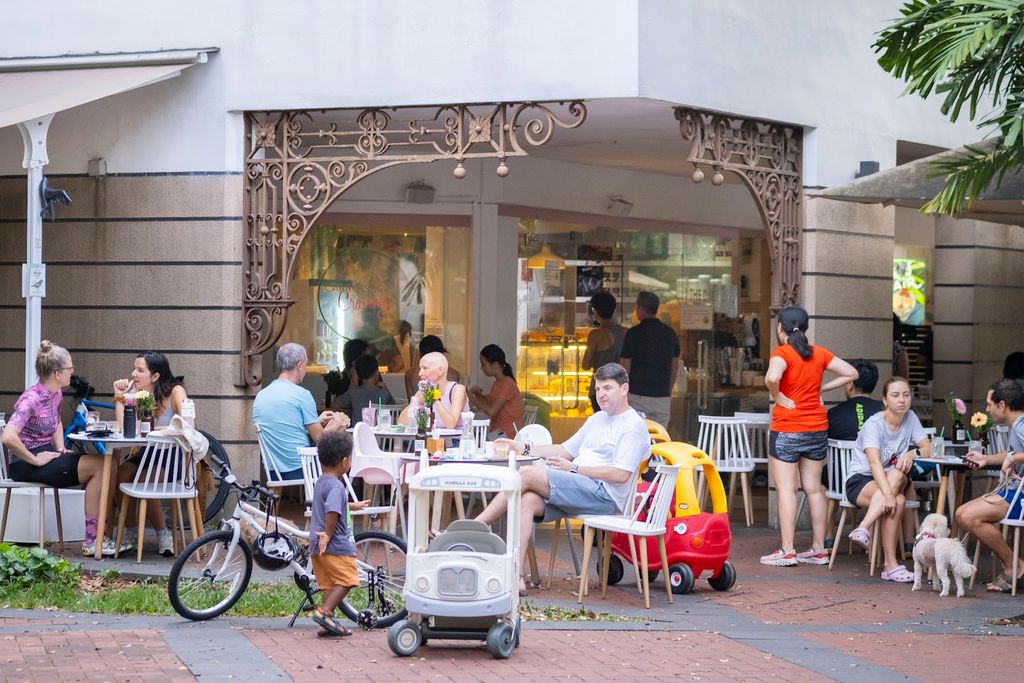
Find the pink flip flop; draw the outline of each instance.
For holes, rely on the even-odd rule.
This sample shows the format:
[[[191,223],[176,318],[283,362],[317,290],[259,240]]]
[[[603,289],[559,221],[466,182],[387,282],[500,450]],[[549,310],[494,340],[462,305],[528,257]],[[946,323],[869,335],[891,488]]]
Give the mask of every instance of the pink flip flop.
[[[892,581],[898,583],[912,583],[915,579],[914,575],[902,565],[899,565],[891,570],[882,571],[881,575],[881,579],[887,581]]]
[[[849,539],[865,550],[869,550],[871,542],[871,532],[860,527],[857,527],[848,534]]]

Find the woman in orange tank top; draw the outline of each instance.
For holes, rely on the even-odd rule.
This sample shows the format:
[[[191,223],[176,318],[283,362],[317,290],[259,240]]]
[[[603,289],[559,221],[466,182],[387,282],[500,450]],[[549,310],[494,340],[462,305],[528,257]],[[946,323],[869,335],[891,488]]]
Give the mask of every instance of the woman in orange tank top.
[[[769,441],[769,464],[777,490],[781,548],[759,560],[762,564],[774,566],[792,566],[798,563],[827,565],[828,556],[824,549],[827,503],[821,481],[827,450],[827,416],[821,396],[823,392],[839,388],[858,378],[858,370],[822,347],[810,345],[806,337],[809,317],[803,308],[790,306],[779,311],[777,329],[779,345],[771,354],[765,384],[775,402]],[[796,553],[794,541],[797,506],[797,489],[804,489],[812,519],[812,544],[806,552]],[[823,384],[822,380],[826,370],[836,376]]]

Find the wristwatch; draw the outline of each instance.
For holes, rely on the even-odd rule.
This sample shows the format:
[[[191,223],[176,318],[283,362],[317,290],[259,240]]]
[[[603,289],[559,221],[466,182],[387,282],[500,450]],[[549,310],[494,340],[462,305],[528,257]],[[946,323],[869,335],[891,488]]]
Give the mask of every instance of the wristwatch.
[[[578,473],[579,467],[578,463],[573,462],[570,467],[570,472],[573,473]]]

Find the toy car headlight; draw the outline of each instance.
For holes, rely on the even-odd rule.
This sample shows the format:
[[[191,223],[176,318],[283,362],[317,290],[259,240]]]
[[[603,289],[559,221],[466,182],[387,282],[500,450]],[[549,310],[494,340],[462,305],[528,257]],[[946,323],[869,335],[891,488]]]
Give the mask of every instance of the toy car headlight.
[[[490,593],[498,593],[501,589],[501,582],[497,577],[493,577],[488,580],[486,585],[487,589]]]
[[[417,591],[422,592],[420,593],[426,592],[430,584],[428,578],[424,576],[421,576],[416,579],[415,584]]]

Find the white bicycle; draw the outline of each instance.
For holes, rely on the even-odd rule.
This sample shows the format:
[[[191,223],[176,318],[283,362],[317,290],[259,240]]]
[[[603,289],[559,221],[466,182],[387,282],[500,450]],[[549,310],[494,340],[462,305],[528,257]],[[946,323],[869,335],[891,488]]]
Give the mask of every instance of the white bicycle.
[[[171,605],[182,617],[195,621],[212,619],[224,613],[236,603],[245,591],[251,578],[254,559],[262,568],[271,570],[292,568],[296,585],[303,591],[304,597],[289,623],[290,627],[304,608],[314,606],[313,597],[318,590],[312,570],[308,549],[309,533],[269,513],[279,496],[255,481],[249,486],[241,486],[225,463],[211,453],[210,458],[221,471],[221,480],[238,492],[238,500],[231,518],[223,521],[221,529],[205,534],[188,545],[175,562],[169,575],[168,590]],[[340,606],[347,617],[364,628],[388,627],[406,616],[403,595],[406,545],[399,537],[380,531],[365,531],[355,535],[356,555],[360,584],[346,595]],[[257,534],[257,540],[252,547],[240,536],[244,525]]]

